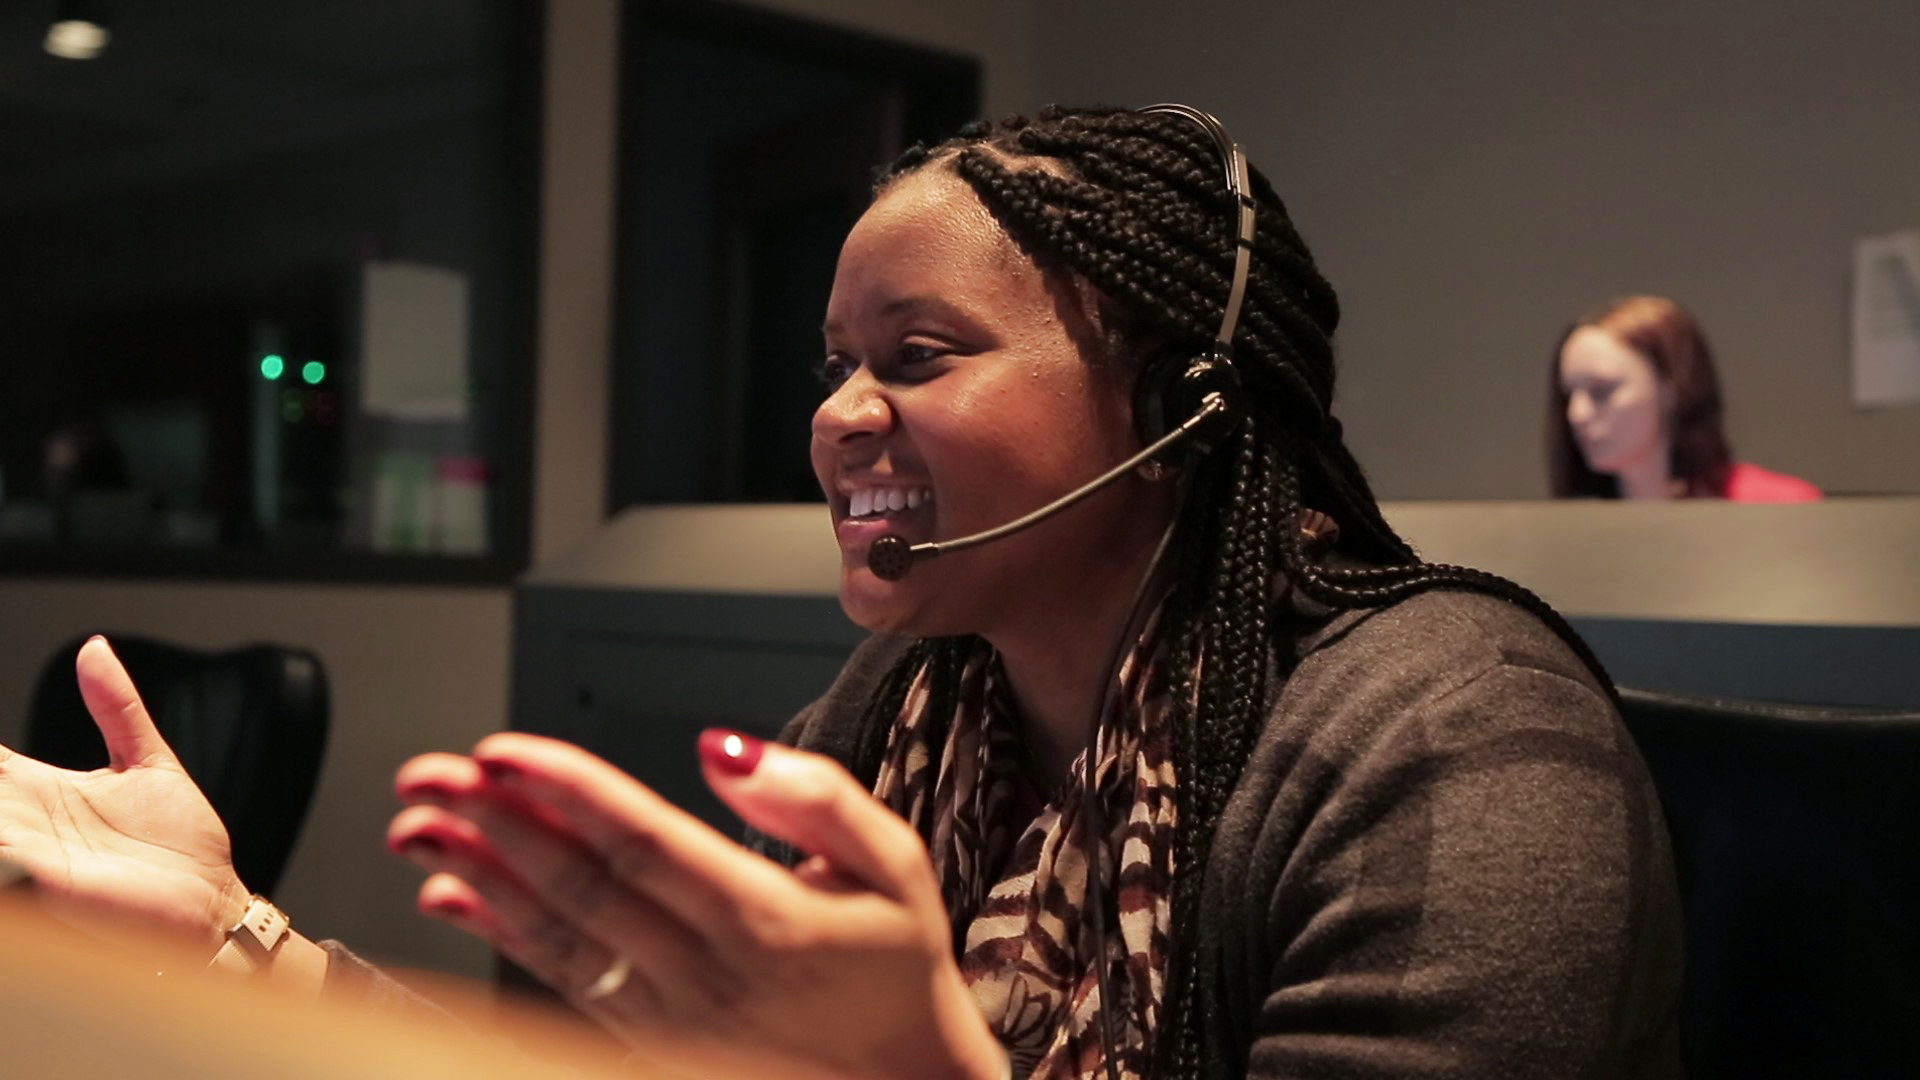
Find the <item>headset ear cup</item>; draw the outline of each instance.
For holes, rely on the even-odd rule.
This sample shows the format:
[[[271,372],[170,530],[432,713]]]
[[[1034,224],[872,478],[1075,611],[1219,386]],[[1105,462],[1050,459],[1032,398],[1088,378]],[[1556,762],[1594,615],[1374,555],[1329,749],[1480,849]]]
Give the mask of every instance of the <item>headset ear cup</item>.
[[[1135,389],[1134,404],[1136,426],[1144,446],[1160,439],[1198,413],[1209,395],[1217,394],[1227,402],[1227,410],[1194,430],[1187,444],[1193,449],[1209,453],[1239,422],[1244,414],[1243,394],[1237,372],[1227,358],[1216,351],[1195,355],[1179,352],[1157,353],[1143,368]],[[1185,448],[1171,447],[1156,458],[1166,464],[1177,464]]]

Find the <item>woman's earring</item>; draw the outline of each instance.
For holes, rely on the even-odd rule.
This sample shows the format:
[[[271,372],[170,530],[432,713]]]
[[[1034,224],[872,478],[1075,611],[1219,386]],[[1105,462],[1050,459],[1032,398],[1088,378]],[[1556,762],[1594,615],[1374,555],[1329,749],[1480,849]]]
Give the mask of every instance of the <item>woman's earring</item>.
[[[1138,467],[1136,471],[1144,479],[1150,482],[1158,482],[1164,479],[1172,473],[1172,468],[1158,459],[1150,459]]]

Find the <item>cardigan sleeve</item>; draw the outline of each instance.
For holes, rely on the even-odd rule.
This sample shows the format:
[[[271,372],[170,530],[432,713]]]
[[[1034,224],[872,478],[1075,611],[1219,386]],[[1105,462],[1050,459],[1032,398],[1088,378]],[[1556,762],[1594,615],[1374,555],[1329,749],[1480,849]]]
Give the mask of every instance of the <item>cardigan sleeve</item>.
[[[1268,1078],[1678,1077],[1680,919],[1667,833],[1650,780],[1608,699],[1589,678],[1523,659],[1454,657],[1425,676],[1417,659],[1375,652],[1366,666],[1311,686],[1283,768],[1250,846],[1258,897],[1247,897],[1239,973],[1246,985],[1246,1076]]]
[[[331,1001],[382,1012],[396,1012],[415,1020],[433,1025],[444,1024],[458,1029],[462,1024],[443,1008],[358,956],[338,941],[329,940],[318,943],[328,956],[328,965],[321,993]]]

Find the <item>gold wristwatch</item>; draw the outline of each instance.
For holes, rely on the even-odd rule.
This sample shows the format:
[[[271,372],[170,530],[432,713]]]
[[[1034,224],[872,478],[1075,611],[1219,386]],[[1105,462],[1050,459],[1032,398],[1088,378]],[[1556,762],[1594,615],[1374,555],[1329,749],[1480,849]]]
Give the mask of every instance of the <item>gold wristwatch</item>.
[[[208,965],[209,969],[220,969],[246,975],[262,974],[270,967],[277,952],[291,934],[290,923],[284,913],[264,897],[255,894],[240,921],[225,932],[225,940]]]

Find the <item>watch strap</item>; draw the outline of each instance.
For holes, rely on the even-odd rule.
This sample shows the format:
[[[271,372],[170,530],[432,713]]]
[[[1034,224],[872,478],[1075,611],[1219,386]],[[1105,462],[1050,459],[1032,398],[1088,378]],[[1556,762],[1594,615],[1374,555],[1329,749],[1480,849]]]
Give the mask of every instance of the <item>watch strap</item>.
[[[270,966],[277,951],[291,934],[290,922],[283,912],[264,897],[255,893],[240,921],[226,931],[225,940],[208,965],[210,969],[221,969],[249,975],[262,973]]]

